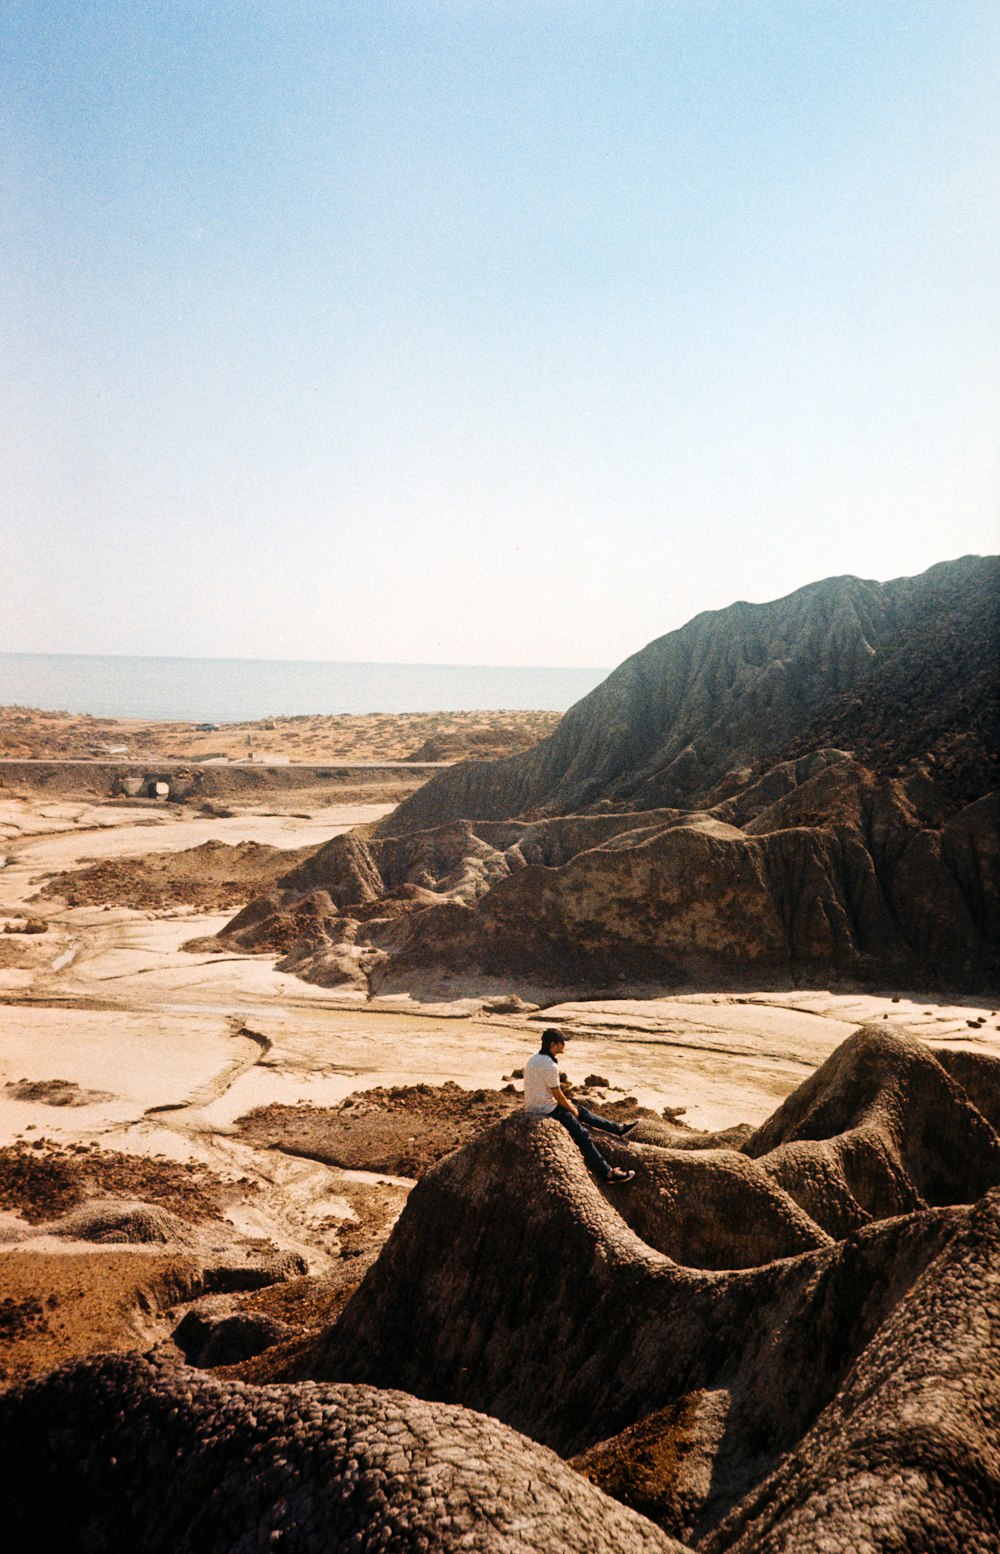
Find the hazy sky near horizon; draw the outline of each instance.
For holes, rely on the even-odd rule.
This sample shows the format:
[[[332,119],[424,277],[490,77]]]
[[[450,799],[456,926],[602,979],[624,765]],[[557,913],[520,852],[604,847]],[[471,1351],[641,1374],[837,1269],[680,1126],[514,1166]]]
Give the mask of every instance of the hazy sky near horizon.
[[[398,0],[0,0],[3,351],[0,447],[0,651],[609,666],[704,609],[776,597],[831,573],[890,579],[965,553],[1000,549],[1000,338],[997,327],[1000,9],[985,0]]]

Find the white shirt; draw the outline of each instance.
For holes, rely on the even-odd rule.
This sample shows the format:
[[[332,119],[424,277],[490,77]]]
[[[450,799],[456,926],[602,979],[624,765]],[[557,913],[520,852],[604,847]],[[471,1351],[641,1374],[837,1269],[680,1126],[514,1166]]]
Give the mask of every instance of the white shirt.
[[[524,1070],[524,1105],[527,1112],[542,1115],[549,1115],[556,1109],[557,1103],[550,1092],[560,1086],[559,1069],[555,1059],[539,1051],[527,1061]]]

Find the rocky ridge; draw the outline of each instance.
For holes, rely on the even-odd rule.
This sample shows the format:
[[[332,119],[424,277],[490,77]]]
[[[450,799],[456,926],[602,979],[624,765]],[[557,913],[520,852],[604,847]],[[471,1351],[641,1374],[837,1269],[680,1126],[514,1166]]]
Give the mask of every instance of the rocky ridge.
[[[705,614],[636,654],[566,715],[553,735],[529,751],[498,761],[467,762],[440,773],[369,832],[336,838],[250,904],[220,936],[226,945],[283,955],[282,968],[319,983],[386,992],[462,975],[511,986],[519,980],[598,993],[625,980],[665,987],[840,979],[858,984],[987,987],[1000,979],[996,672],[1000,567],[995,558],[966,558],[884,586],[851,578],[829,579],[776,602]]]
[[[739,604],[701,615],[634,654],[566,714],[553,734],[533,749],[499,762],[463,764],[434,778],[390,816],[391,835],[458,818],[490,819],[583,812],[594,809],[710,808],[723,788],[742,786],[789,758],[831,744],[854,750],[876,771],[893,776],[909,760],[945,765],[948,745],[960,736],[976,748],[967,772],[956,773],[957,796],[967,802],[995,784],[999,767],[997,662],[1000,655],[1000,557],[968,557],[933,567],[924,575],[883,584],[851,577],[828,578],[768,604]]]
[[[916,1040],[866,1028],[855,1034],[739,1149],[678,1150],[658,1141],[664,1124],[641,1121],[628,1143],[607,1141],[609,1158],[638,1167],[637,1179],[624,1188],[598,1188],[565,1132],[550,1122],[515,1115],[430,1172],[414,1190],[385,1250],[333,1328],[294,1364],[293,1375],[372,1383],[482,1410],[570,1457],[606,1487],[622,1486],[611,1470],[615,1459],[646,1460],[655,1439],[662,1468],[632,1502],[677,1538],[712,1549],[771,1547],[757,1523],[777,1520],[764,1481],[780,1478],[795,1522],[821,1515],[822,1494],[839,1503],[846,1523],[839,1549],[854,1547],[860,1528],[910,1515],[900,1480],[940,1470],[955,1442],[965,1442],[981,1465],[957,1493],[966,1461],[960,1452],[947,1490],[927,1484],[918,1515],[939,1532],[956,1497],[967,1505],[955,1514],[993,1527],[1000,1457],[985,1448],[980,1419],[999,1406],[1000,1356],[985,1313],[1000,1313],[1000,1137],[948,1070]],[[978,1077],[994,1108],[1000,1099],[995,1065],[987,1060]],[[646,1459],[628,1446],[637,1428],[646,1432]],[[799,1547],[784,1530],[773,1547]],[[938,1410],[933,1377],[944,1385]]]
[[[988,1550],[1000,1537],[1000,1135],[1000,1064],[971,1051],[932,1055],[917,1039],[863,1027],[738,1147],[675,1148],[671,1124],[648,1116],[608,1153],[639,1168],[632,1184],[603,1190],[592,1181],[574,1144],[554,1121],[517,1114],[498,1122],[422,1176],[378,1259],[333,1325],[310,1342],[256,1357],[256,1385],[204,1375],[163,1354],[94,1357],[0,1395],[0,1480],[14,1549],[47,1537],[68,1550],[312,1548],[388,1549],[697,1549],[700,1554],[765,1554]]]

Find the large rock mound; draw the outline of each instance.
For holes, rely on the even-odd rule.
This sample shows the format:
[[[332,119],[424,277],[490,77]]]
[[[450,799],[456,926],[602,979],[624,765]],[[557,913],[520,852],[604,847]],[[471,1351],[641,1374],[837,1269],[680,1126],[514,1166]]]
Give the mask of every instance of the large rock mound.
[[[615,989],[623,976],[667,987],[706,979],[722,987],[841,978],[868,984],[991,986],[1000,974],[1000,893],[997,888],[1000,818],[996,798],[985,798],[948,816],[922,813],[922,795],[897,780],[881,780],[843,754],[824,752],[783,767],[708,812],[686,815],[671,810],[567,817],[545,821],[456,821],[404,836],[337,837],[280,882],[279,894],[257,900],[232,921],[222,937],[230,946],[284,953],[283,968],[322,983],[353,980],[380,993],[456,968],[500,981],[523,978],[557,987]]]
[[[706,1554],[786,1554],[805,1549],[846,1551],[868,1547],[883,1554],[906,1554],[913,1550],[952,1554],[1000,1547],[1000,1195],[992,1192],[974,1211],[860,1357],[841,1390],[801,1442],[705,1543]]]
[[[973,1201],[1000,1181],[1000,1138],[963,1087],[919,1040],[876,1029],[863,1029],[845,1042],[741,1147],[830,1234],[841,1237],[862,1224],[927,1206]],[[992,1109],[1000,1089],[992,1075]]]
[[[500,1122],[423,1177],[377,1262],[335,1324],[310,1346],[274,1352],[265,1387],[205,1375],[161,1354],[94,1357],[0,1395],[0,1482],[8,1544],[18,1552],[45,1542],[72,1553],[316,1550],[700,1550],[707,1554],[903,1554],[996,1549],[1000,1540],[1000,1190],[1000,1141],[987,1119],[1000,1102],[996,1064],[959,1061],[951,1073],[915,1041],[862,1029],[738,1149],[677,1150],[652,1142],[611,1141],[609,1151],[640,1166],[632,1184],[599,1190],[559,1124],[519,1114]],[[838,1240],[830,1229],[848,1202],[865,1222]],[[980,1106],[955,1078],[966,1072]]]
[[[365,1387],[304,1385],[279,1389],[220,1382],[167,1360],[134,1356],[103,1356],[72,1365],[0,1398],[0,1478],[6,1547],[16,1554],[48,1545],[66,1554],[239,1554],[277,1548],[288,1554],[314,1554],[317,1550],[373,1551],[513,1551],[667,1554],[680,1548],[670,1537],[580,1478],[550,1452],[483,1416]]]
[[[645,1454],[661,1463],[657,1496],[647,1488],[635,1503],[656,1515],[671,1534],[698,1542],[801,1445],[883,1326],[918,1286],[948,1289],[949,1316],[934,1319],[972,1328],[962,1353],[980,1352],[961,1277],[945,1253],[956,1237],[977,1259],[996,1234],[1000,1194],[983,1199],[971,1232],[969,1207],[927,1207],[928,1198],[966,1204],[1000,1181],[1000,1138],[941,1066],[917,1043],[865,1030],[850,1040],[751,1140],[752,1151],[683,1151],[610,1142],[608,1154],[640,1166],[634,1184],[599,1190],[560,1126],[520,1114],[498,1125],[422,1178],[380,1257],[332,1330],[294,1360],[291,1375],[372,1383],[481,1409],[565,1454],[598,1452],[584,1461],[600,1478],[602,1442],[639,1430]],[[793,1171],[770,1162],[805,1141],[813,1153]],[[849,1200],[862,1227],[843,1233]],[[859,1193],[862,1179],[874,1184],[862,1206],[845,1185]],[[890,1459],[906,1445],[893,1424]],[[942,1424],[941,1455],[951,1426]]]

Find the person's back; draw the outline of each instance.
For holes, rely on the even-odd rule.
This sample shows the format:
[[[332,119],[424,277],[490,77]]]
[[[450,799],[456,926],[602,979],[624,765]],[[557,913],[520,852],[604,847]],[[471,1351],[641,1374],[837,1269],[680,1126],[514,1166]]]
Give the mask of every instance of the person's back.
[[[534,1054],[526,1063],[524,1069],[524,1106],[528,1112],[537,1115],[551,1115],[555,1110],[557,1104],[551,1092],[560,1082],[558,1065],[549,1054],[541,1051]]]

